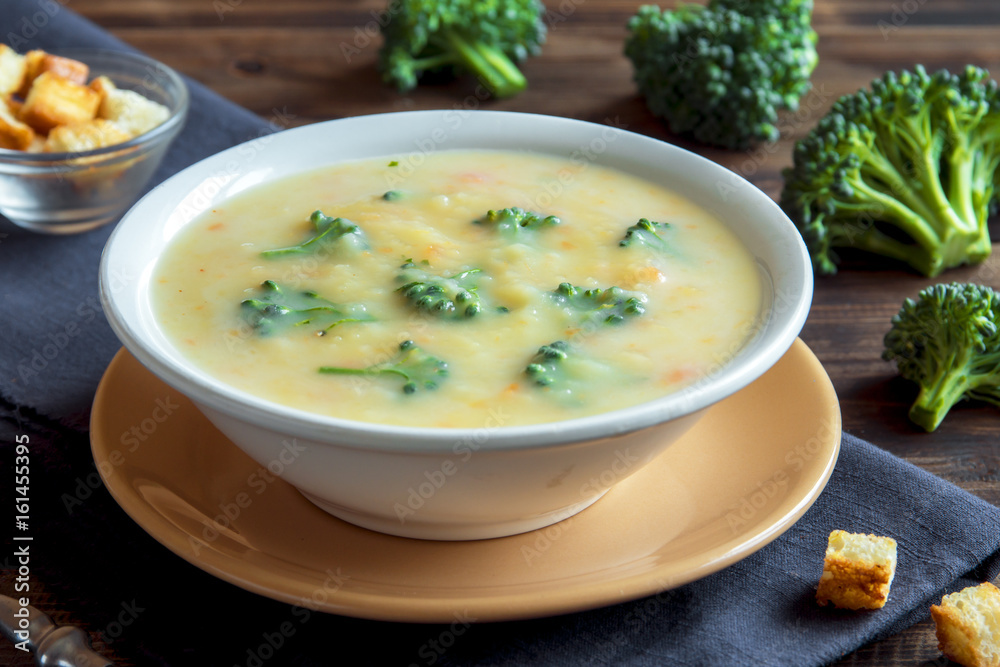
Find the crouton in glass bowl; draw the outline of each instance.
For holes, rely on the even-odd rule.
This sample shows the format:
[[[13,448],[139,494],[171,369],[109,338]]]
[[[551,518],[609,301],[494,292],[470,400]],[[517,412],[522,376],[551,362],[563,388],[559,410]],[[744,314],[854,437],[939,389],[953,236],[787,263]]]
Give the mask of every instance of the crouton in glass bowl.
[[[169,67],[140,54],[103,50],[32,51],[22,55],[0,44],[0,214],[22,228],[49,234],[80,233],[114,221],[138,199],[186,119],[189,101],[187,89],[181,77]]]

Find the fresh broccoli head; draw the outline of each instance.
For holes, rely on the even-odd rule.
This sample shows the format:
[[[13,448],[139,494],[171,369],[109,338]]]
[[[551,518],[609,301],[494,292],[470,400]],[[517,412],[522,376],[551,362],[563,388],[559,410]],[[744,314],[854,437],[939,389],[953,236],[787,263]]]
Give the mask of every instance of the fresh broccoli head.
[[[439,276],[418,268],[411,262],[406,262],[401,267],[402,271],[398,279],[404,283],[397,291],[416,309],[442,319],[459,319],[470,318],[480,314],[483,309],[482,301],[477,292],[476,278],[481,269],[470,269],[451,276]]]
[[[895,360],[901,376],[918,384],[920,392],[909,412],[910,419],[928,431],[934,431],[955,403],[964,398],[978,399],[1000,406],[1000,295],[988,286],[952,283],[935,285],[920,292],[916,300],[907,299],[898,314],[893,317],[891,330],[885,335],[883,359]]]
[[[483,217],[474,221],[475,224],[494,227],[505,238],[514,239],[520,237],[523,232],[533,232],[558,225],[562,222],[558,217],[552,215],[546,216],[517,207],[512,207],[498,210],[491,210]]]
[[[666,231],[670,227],[669,223],[662,223],[648,220],[642,217],[638,222],[627,229],[624,236],[618,244],[622,247],[643,247],[660,252],[665,252],[669,250],[669,246],[665,239],[661,236],[661,232]]]
[[[904,262],[928,278],[939,275],[944,269],[983,261],[992,251],[987,224],[1000,172],[1000,93],[985,70],[970,66],[958,75],[942,70],[930,75],[918,65],[913,72],[887,73],[866,89],[841,97],[806,137],[795,145],[793,166],[785,170],[781,205],[800,230],[819,274],[835,274],[838,258],[834,248],[854,248]]]
[[[398,351],[391,359],[361,369],[326,366],[318,368],[320,373],[329,374],[380,377],[397,377],[403,381],[402,391],[407,394],[412,394],[421,389],[433,390],[438,388],[439,383],[449,375],[448,363],[426,352],[411,340],[406,340],[399,344]]]
[[[361,251],[369,249],[369,244],[365,235],[358,225],[344,218],[332,218],[317,210],[310,216],[310,220],[315,230],[315,234],[304,242],[294,246],[261,252],[262,257],[271,258],[312,253],[322,248],[328,249],[335,244],[339,247],[354,251]]]
[[[635,81],[651,112],[666,120],[672,132],[690,136],[703,143],[734,149],[744,149],[760,141],[778,140],[778,112],[782,109],[797,110],[799,100],[810,88],[810,76],[817,63],[816,34],[811,27],[812,0],[712,0],[706,5],[682,4],[672,11],[650,5],[642,6],[629,22],[624,54],[633,62]]]
[[[513,96],[526,88],[526,79],[515,63],[540,52],[546,36],[546,28],[543,20],[544,6],[540,0],[397,0],[386,14],[388,20],[383,27],[384,42],[379,55],[379,68],[385,81],[404,91],[414,88],[423,72],[442,73],[450,75],[466,72],[473,73],[493,96],[499,98]]]
[[[549,296],[556,305],[575,315],[582,315],[584,320],[611,325],[622,324],[628,319],[637,317],[645,313],[645,296],[640,293],[627,291],[615,286],[604,289],[596,288],[586,289],[562,282]]]
[[[262,283],[256,296],[243,300],[241,304],[243,318],[259,335],[267,336],[290,328],[315,325],[321,333],[343,323],[373,321],[363,304],[345,305],[338,305],[319,296],[316,292],[307,290],[291,291],[284,289],[275,282],[268,279]]]

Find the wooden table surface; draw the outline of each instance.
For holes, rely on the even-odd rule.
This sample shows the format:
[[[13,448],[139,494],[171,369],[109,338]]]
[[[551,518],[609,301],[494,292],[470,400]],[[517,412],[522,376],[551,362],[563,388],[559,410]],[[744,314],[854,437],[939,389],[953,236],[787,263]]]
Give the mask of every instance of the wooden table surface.
[[[67,5],[125,40],[241,105],[286,127],[329,119],[396,110],[457,107],[528,111],[605,122],[683,145],[735,170],[776,199],[781,189],[780,170],[789,165],[793,141],[805,134],[839,95],[856,90],[886,70],[922,63],[930,69],[975,63],[1000,74],[1000,3],[990,0],[816,0],[814,25],[819,35],[820,61],[801,113],[783,120],[781,141],[754,151],[734,152],[706,149],[674,138],[648,113],[631,80],[631,65],[622,54],[625,22],[640,3],[636,0],[547,0],[552,27],[542,55],[524,64],[530,89],[514,99],[487,102],[474,97],[469,81],[419,89],[404,96],[380,84],[374,65],[380,40],[374,29],[382,0],[73,0]],[[895,376],[892,366],[880,359],[883,337],[902,300],[934,282],[902,270],[879,268],[859,262],[842,270],[837,276],[817,280],[814,306],[801,336],[825,365],[841,400],[844,428],[1000,506],[1000,410],[973,404],[957,406],[936,433],[924,434],[908,422],[906,412],[915,388]],[[897,636],[861,649],[839,665],[941,665],[931,622],[926,621]],[[1000,288],[1000,252],[981,266],[950,271],[941,279],[980,282]]]

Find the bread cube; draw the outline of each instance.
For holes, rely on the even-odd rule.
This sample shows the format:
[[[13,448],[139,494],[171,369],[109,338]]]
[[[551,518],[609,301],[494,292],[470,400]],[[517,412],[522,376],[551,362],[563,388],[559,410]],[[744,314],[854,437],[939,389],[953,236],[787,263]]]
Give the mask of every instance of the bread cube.
[[[26,72],[26,66],[25,57],[21,55],[5,44],[0,43],[0,96],[6,96],[17,91],[21,88]]]
[[[104,75],[96,77],[89,83],[89,87],[100,94],[102,102],[111,91],[117,90],[117,87],[110,78]]]
[[[98,117],[112,121],[134,137],[149,131],[161,124],[169,117],[170,112],[167,107],[149,99],[137,92],[118,88],[106,77],[99,77],[91,83],[91,88],[99,91],[103,96],[98,112]]]
[[[25,150],[26,152],[33,153],[39,153],[44,152],[45,146],[46,137],[36,134],[32,142]]]
[[[26,97],[34,80],[40,72],[41,68],[41,62],[47,54],[44,50],[32,50],[27,52],[24,56],[25,71],[20,86],[14,93],[23,98]]]
[[[72,59],[50,54],[42,50],[33,50],[25,54],[25,74],[18,92],[23,97],[27,97],[35,80],[44,73],[49,72],[66,80],[81,85],[85,85],[89,76],[89,67],[84,63]]]
[[[878,609],[883,607],[886,603],[894,576],[897,557],[897,544],[893,538],[861,534],[854,534],[841,530],[835,530],[829,535],[823,570],[816,593],[817,602],[821,605],[831,603],[836,607],[855,610],[860,609]]]
[[[987,582],[976,586],[972,586],[943,597],[940,605],[932,605],[930,611],[935,624],[939,647],[945,657],[966,667],[1000,667],[1000,589]]]
[[[36,78],[20,111],[20,120],[31,126],[38,132],[47,133],[56,126],[86,122],[95,118],[100,102],[100,95],[90,88],[67,80],[50,72],[44,72]]]
[[[34,130],[15,116],[15,112],[4,102],[0,100],[0,148],[15,150],[27,150],[32,144],[36,136]]]
[[[101,119],[95,119],[88,122],[56,127],[49,134],[44,145],[44,152],[81,152],[118,144],[128,141],[132,137],[112,122]]]

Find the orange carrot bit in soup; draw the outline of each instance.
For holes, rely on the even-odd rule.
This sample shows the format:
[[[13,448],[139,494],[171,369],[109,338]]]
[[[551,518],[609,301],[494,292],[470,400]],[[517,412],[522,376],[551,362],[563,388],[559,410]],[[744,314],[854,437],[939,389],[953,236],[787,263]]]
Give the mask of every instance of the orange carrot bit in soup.
[[[225,223],[221,222],[219,222],[207,227],[211,231],[216,231],[222,229],[226,227]]]
[[[685,365],[675,368],[664,376],[663,379],[666,384],[679,384],[695,378],[698,374],[698,369],[692,365]]]
[[[635,284],[649,284],[665,282],[666,278],[662,271],[653,266],[644,266],[636,270],[634,278]]]

